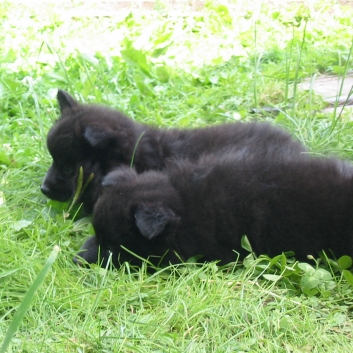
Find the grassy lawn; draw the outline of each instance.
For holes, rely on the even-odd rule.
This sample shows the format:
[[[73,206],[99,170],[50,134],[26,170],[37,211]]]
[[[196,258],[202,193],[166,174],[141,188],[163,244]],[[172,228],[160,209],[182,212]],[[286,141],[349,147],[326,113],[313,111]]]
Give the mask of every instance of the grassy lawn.
[[[171,11],[165,5],[158,11],[133,12],[107,17],[87,17],[54,11],[43,14],[38,7],[22,7],[6,0],[0,3],[0,320],[0,344],[5,335],[18,307],[55,246],[60,245],[60,253],[40,286],[8,348],[8,352],[219,352],[277,352],[294,353],[351,352],[353,336],[353,288],[350,257],[326,263],[321,259],[299,264],[287,253],[274,258],[249,256],[244,263],[233,263],[221,268],[215,263],[200,265],[189,263],[149,273],[147,267],[136,269],[126,264],[113,272],[93,266],[89,269],[78,267],[71,261],[78,248],[93,231],[89,219],[64,220],[63,211],[69,206],[47,201],[38,188],[52,160],[46,149],[46,133],[59,114],[55,97],[58,87],[67,90],[82,102],[97,102],[117,108],[138,121],[159,126],[194,127],[238,120],[268,120],[284,127],[309,147],[313,154],[336,155],[353,160],[353,131],[352,112],[321,112],[327,104],[311,91],[301,91],[299,83],[305,78],[327,73],[341,75],[352,70],[353,10],[339,6],[328,0],[312,1],[312,7],[296,6],[280,10],[258,1],[207,1],[203,12]],[[280,114],[273,115],[269,112],[251,113],[251,109],[276,106]]]

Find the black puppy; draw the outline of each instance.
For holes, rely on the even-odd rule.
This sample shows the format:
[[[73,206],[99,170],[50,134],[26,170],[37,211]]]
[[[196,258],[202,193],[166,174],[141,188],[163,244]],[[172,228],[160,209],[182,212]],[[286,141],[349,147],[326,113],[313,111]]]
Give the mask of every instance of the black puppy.
[[[81,249],[79,256],[89,263],[101,262],[104,267],[111,253],[113,265],[117,266],[126,260],[139,265],[139,260],[124,248],[143,258],[147,258],[154,263],[177,263],[193,256],[202,255],[205,261],[219,260],[223,263],[233,262],[237,257],[234,250],[243,258],[245,254],[240,245],[241,237],[247,235],[255,253],[273,256],[289,251],[294,251],[297,259],[306,259],[308,254],[316,256],[319,251],[323,250],[336,256],[347,255],[353,256],[353,165],[332,158],[262,159],[231,153],[220,156],[208,155],[193,164],[186,160],[175,163],[162,172],[150,171],[139,175],[131,169],[125,167],[107,175],[103,183],[104,189],[94,209],[93,216],[94,236],[88,239]],[[80,263],[80,259],[76,256],[75,261]]]
[[[95,176],[86,189],[79,201],[83,203],[86,213],[90,213],[101,189],[102,176],[122,165],[128,165],[132,163],[138,173],[148,170],[160,170],[165,168],[167,160],[185,158],[196,161],[202,153],[220,152],[225,148],[233,146],[241,153],[252,153],[262,157],[279,155],[288,157],[297,156],[305,150],[304,146],[281,129],[265,123],[235,123],[195,129],[162,129],[154,128],[135,122],[118,111],[95,105],[79,104],[66,92],[59,90],[57,96],[61,115],[49,132],[47,138],[47,146],[53,159],[53,163],[46,175],[41,188],[42,192],[51,199],[59,201],[67,201],[74,196],[80,166],[83,166],[85,181],[92,172]]]

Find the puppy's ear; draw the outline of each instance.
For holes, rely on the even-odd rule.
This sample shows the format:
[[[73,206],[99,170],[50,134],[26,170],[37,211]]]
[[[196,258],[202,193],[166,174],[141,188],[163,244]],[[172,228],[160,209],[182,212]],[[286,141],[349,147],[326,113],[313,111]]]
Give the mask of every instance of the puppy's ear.
[[[72,108],[77,105],[78,105],[77,101],[65,91],[60,89],[59,88],[57,95],[57,99],[61,113],[62,113],[64,109],[68,108]]]
[[[83,135],[85,139],[92,147],[99,148],[105,148],[110,142],[114,140],[115,136],[114,132],[112,129],[101,126],[89,126],[84,129]]]
[[[126,166],[122,166],[111,172],[107,174],[104,178],[102,182],[102,186],[104,187],[109,186],[117,186],[123,184],[121,183],[131,182],[137,179],[137,174],[135,170],[131,168]]]
[[[138,227],[142,235],[149,240],[150,240],[161,234],[167,225],[172,222],[175,218],[175,214],[170,208],[160,205],[148,203],[145,203],[137,207],[134,213],[136,226]]]

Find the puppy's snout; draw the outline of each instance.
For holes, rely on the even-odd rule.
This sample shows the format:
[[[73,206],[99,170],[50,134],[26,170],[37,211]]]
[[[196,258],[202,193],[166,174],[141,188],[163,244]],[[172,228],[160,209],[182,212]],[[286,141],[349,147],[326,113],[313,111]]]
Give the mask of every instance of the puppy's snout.
[[[51,195],[50,194],[50,188],[46,185],[43,183],[40,188],[42,193],[47,196]]]
[[[52,200],[63,202],[69,201],[72,196],[73,196],[73,192],[68,191],[72,189],[70,188],[69,190],[68,186],[62,183],[58,183],[56,184],[46,178],[40,187],[41,192],[47,197]]]

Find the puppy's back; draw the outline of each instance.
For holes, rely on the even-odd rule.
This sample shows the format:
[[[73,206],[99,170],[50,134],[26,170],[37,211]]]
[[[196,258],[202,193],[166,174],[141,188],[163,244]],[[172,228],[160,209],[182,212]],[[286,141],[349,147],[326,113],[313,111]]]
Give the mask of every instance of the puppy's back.
[[[294,251],[299,259],[305,259],[308,254],[316,256],[319,250],[332,251],[337,257],[344,254],[353,255],[353,168],[351,164],[331,158],[265,159],[256,159],[236,158],[231,154],[221,156],[213,155],[205,156],[194,165],[187,161],[181,161],[170,167],[169,176],[171,184],[178,190],[184,209],[185,228],[181,231],[182,237],[187,238],[188,228],[193,230],[192,235],[198,238],[195,242],[208,242],[209,246],[205,245],[203,251],[211,257],[217,250],[217,244],[225,244],[239,250],[240,239],[242,235],[247,234],[256,254],[267,254],[274,256],[286,251]],[[228,250],[222,247],[218,252],[218,256],[223,253],[223,259],[230,255]]]
[[[196,160],[205,153],[209,154],[213,153],[224,154],[235,153],[239,154],[252,155],[262,158],[275,157],[296,157],[307,151],[306,147],[291,135],[281,128],[277,127],[270,123],[252,122],[245,123],[241,122],[211,126],[205,128],[187,129],[183,130],[177,129],[163,130],[159,137],[159,141],[164,149],[163,152],[166,157],[181,158],[187,158],[192,160]]]

